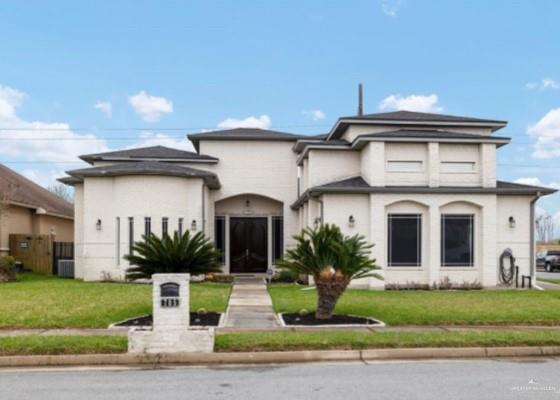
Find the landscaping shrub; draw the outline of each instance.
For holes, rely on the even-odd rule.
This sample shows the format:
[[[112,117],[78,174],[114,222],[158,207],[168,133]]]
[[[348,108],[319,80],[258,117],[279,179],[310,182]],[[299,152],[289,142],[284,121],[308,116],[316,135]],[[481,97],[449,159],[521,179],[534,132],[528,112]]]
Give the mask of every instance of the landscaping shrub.
[[[2,256],[0,259],[0,282],[10,282],[16,280],[16,275],[14,271],[15,261],[14,257],[10,256]]]
[[[272,282],[279,283],[294,283],[294,282],[298,281],[298,274],[288,270],[282,270],[275,273],[272,278]]]
[[[150,279],[154,273],[188,273],[195,275],[221,271],[220,258],[221,254],[214,246],[212,242],[201,232],[191,235],[190,230],[181,235],[176,230],[172,237],[166,233],[160,238],[153,234],[142,236],[143,240],[135,243],[133,247],[133,253],[125,256],[132,266],[126,272],[127,280]]]

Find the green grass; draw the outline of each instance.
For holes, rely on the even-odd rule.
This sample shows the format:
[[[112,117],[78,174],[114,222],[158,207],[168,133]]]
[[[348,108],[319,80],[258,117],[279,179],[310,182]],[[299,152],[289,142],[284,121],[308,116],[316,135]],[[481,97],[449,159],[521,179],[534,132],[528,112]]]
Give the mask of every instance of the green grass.
[[[537,278],[537,281],[541,281],[549,283],[556,284],[560,285],[560,279],[544,278]]]
[[[17,282],[0,284],[0,328],[76,328],[80,327],[105,328],[111,323],[136,316],[151,313],[151,285],[140,284],[83,282],[76,280],[62,279],[50,276],[34,274],[24,274],[19,276]],[[230,291],[230,285],[226,284],[201,283],[191,285],[191,310],[195,311],[201,308],[211,311],[221,312],[225,311]]]
[[[383,348],[440,347],[479,347],[520,346],[531,346],[560,345],[560,331],[492,331],[458,332],[360,332],[338,331],[323,331],[321,332],[290,332],[260,333],[233,333],[216,336],[215,349],[219,352],[266,351],[326,350],[331,349],[349,350],[354,349]]]
[[[127,351],[127,338],[114,336],[19,336],[17,337],[0,337],[0,356],[21,355],[50,355],[73,354],[95,354],[122,353]]]
[[[373,291],[348,289],[339,301],[335,312],[342,314],[349,314],[374,317],[383,321],[389,325],[452,325],[456,324],[477,325],[487,324],[494,325],[522,324],[527,325],[560,325],[560,291],[483,290],[469,291]],[[302,286],[286,284],[274,284],[269,286],[269,291],[272,297],[274,308],[277,312],[297,312],[304,308],[310,311],[316,309],[316,290],[302,290]]]

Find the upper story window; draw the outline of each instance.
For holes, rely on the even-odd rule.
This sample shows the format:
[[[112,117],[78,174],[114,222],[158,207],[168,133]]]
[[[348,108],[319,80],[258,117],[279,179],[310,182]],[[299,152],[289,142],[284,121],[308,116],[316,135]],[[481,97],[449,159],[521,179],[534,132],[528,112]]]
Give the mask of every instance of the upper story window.
[[[423,172],[423,161],[387,161],[387,168],[386,166],[388,172]]]
[[[167,217],[163,217],[162,220],[162,236],[168,234],[168,219]]]
[[[476,172],[476,162],[467,161],[463,162],[464,161],[442,161],[441,164],[440,171],[443,173],[472,173]]]
[[[151,234],[151,218],[149,217],[145,217],[144,224],[145,222],[145,235],[148,236]]]

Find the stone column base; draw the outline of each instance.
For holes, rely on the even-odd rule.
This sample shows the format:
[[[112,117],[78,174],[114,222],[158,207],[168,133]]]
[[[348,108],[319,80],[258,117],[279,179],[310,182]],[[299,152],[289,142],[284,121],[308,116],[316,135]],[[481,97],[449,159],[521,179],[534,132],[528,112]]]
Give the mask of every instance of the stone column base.
[[[214,349],[214,342],[215,334],[213,328],[207,329],[190,329],[186,330],[166,329],[153,330],[151,329],[131,328],[128,333],[128,353],[175,353],[188,352],[211,353]]]

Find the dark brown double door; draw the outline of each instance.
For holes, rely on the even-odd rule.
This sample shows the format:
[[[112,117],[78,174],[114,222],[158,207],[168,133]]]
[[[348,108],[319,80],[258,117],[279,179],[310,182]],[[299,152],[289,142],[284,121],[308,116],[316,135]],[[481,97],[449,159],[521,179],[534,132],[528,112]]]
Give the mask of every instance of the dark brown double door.
[[[267,248],[267,218],[232,218],[230,220],[230,273],[265,273],[267,270],[268,259]]]

